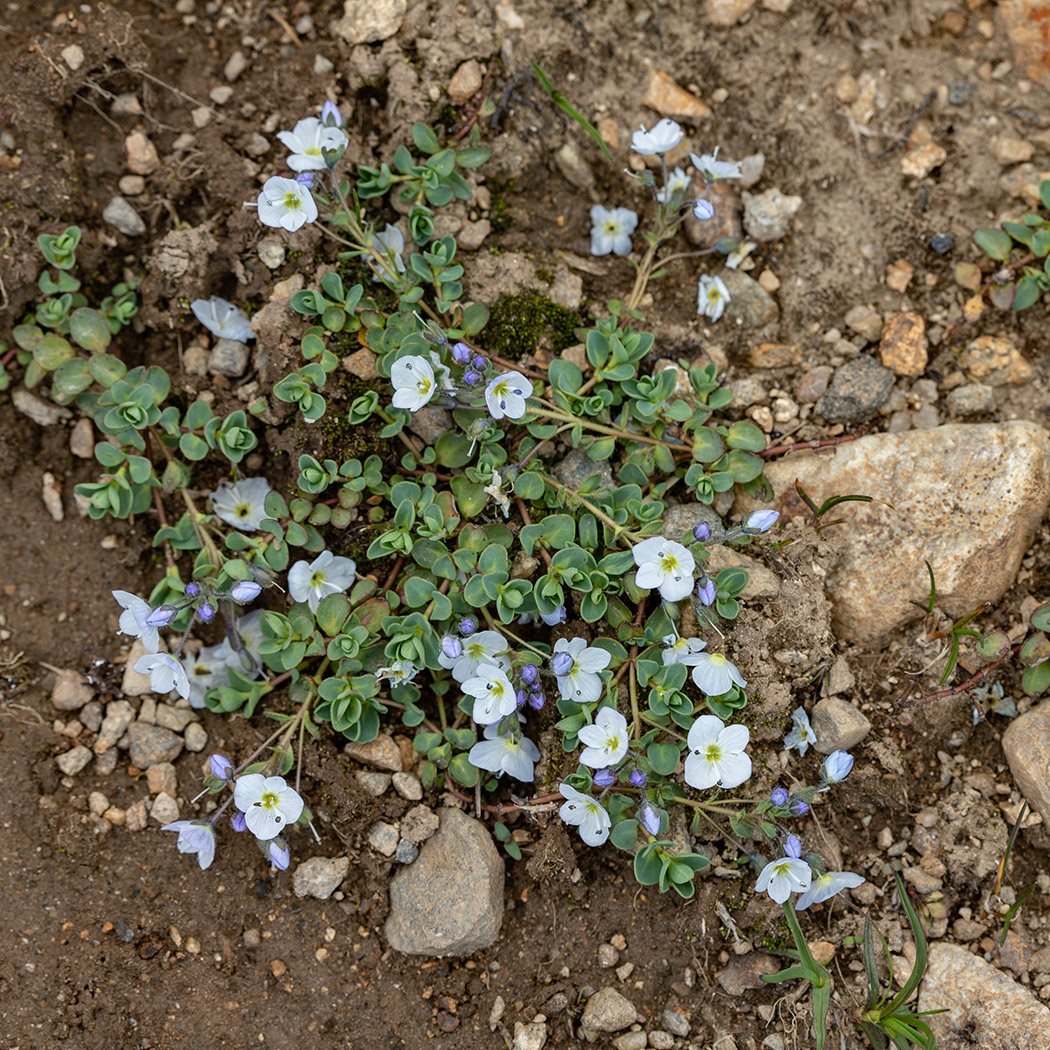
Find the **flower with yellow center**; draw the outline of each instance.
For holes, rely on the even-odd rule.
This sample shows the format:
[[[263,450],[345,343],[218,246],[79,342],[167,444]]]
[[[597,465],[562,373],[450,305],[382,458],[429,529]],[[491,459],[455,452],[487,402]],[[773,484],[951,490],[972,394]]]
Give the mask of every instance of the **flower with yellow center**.
[[[297,792],[280,777],[264,777],[261,773],[243,775],[236,780],[234,790],[234,803],[243,814],[248,828],[259,839],[264,841],[273,839],[287,827],[298,820],[304,808],[304,802]]]

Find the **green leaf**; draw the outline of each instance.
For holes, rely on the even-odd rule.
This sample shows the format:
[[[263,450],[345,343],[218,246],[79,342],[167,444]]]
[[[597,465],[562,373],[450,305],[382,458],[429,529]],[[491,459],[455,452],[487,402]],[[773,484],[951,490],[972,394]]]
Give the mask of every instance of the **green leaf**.
[[[189,432],[180,435],[179,442],[179,449],[186,458],[195,461],[203,460],[209,452],[209,447],[206,441],[197,435]]]
[[[977,247],[994,260],[1001,261],[1008,261],[1013,242],[1009,235],[1000,229],[986,228],[975,231],[972,238]]]
[[[65,362],[75,356],[75,351],[69,342],[61,336],[50,334],[45,336],[37,342],[32,351],[34,360],[46,371],[53,371]]]
[[[747,420],[740,420],[730,426],[727,437],[727,444],[734,449],[739,449],[756,453],[764,451],[766,447],[766,440],[764,432],[753,423]]]
[[[633,849],[637,841],[639,822],[635,819],[628,819],[618,823],[611,829],[610,840],[615,847],[628,851]]]
[[[1050,685],[1050,660],[1025,669],[1022,679],[1022,687],[1025,693],[1030,696],[1037,696],[1043,693]]]
[[[52,390],[57,399],[68,401],[91,386],[92,381],[87,362],[80,358],[74,358],[63,363],[56,371],[52,381]]]
[[[693,457],[696,462],[703,463],[711,463],[719,459],[724,454],[724,446],[721,436],[711,428],[705,427],[699,427],[693,436]]]
[[[568,100],[565,95],[555,89],[552,83],[537,64],[533,64],[532,68],[543,88],[553,101],[588,133],[600,147],[608,160],[612,161],[612,156],[609,149],[596,127],[589,122]]]
[[[436,153],[441,147],[434,131],[426,125],[421,123],[417,123],[412,126],[411,135],[414,144],[419,151],[428,155]]]
[[[538,500],[542,497],[545,487],[544,479],[538,473],[526,471],[516,478],[514,484],[514,494],[524,499],[532,501]]]
[[[1029,275],[1022,278],[1018,283],[1011,309],[1016,312],[1026,309],[1038,301],[1042,293],[1040,283],[1036,277]]]
[[[680,759],[680,746],[673,743],[654,741],[647,750],[646,755],[654,771],[662,776],[670,776],[676,768]]]
[[[83,348],[93,353],[102,351],[109,345],[112,335],[108,326],[102,317],[97,311],[83,307],[73,311],[70,317],[70,336]]]
[[[126,375],[127,369],[123,362],[114,356],[106,353],[97,353],[92,356],[88,362],[89,370],[96,381],[107,389]]]

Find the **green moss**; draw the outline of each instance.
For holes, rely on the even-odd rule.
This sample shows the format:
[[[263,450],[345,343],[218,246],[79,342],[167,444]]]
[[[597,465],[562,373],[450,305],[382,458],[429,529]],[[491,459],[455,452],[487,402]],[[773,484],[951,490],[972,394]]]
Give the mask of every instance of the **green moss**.
[[[484,331],[484,346],[490,353],[515,360],[535,350],[543,339],[555,354],[578,342],[575,330],[584,321],[577,313],[554,303],[547,297],[537,292],[529,291],[513,296],[505,296],[498,300],[491,309],[491,317]]]
[[[554,280],[555,275],[551,270],[544,268],[537,268],[534,275],[540,280],[550,285]]]
[[[501,184],[489,182],[491,202],[489,218],[493,232],[497,233],[506,232],[513,224],[509,214],[508,195],[516,192],[516,180],[512,178]]]

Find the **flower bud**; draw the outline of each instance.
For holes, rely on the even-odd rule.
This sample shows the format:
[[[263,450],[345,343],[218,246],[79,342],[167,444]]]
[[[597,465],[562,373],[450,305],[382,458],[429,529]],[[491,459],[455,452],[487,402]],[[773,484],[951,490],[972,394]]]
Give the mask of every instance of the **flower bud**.
[[[646,776],[641,770],[636,768],[629,774],[629,780],[631,784],[637,787],[642,787],[646,784],[647,780]]]
[[[341,127],[343,123],[343,118],[337,106],[332,101],[326,101],[323,106],[321,113],[321,121],[325,126],[334,127]]]
[[[214,754],[210,756],[209,764],[212,776],[220,780],[228,780],[233,767],[232,763],[224,756],[220,754]]]
[[[801,856],[801,841],[796,835],[789,835],[785,844],[784,850],[786,855],[799,860]]]
[[[200,586],[197,584],[192,582],[185,587],[185,592],[188,597],[195,598],[199,596],[201,592]]]
[[[472,360],[472,367],[479,372],[484,372],[488,367],[488,361],[483,355],[475,355]]]
[[[553,627],[565,621],[567,617],[565,606],[559,604],[553,612],[548,614],[540,613],[540,617],[545,625]]]
[[[267,842],[268,850],[268,858],[274,867],[282,871],[287,870],[290,862],[290,852],[287,846],[279,839],[274,839]]]
[[[230,597],[239,604],[249,604],[255,600],[260,594],[262,589],[261,585],[253,581],[236,581],[230,589]]]
[[[153,610],[147,617],[145,622],[148,626],[156,628],[168,626],[175,618],[177,614],[177,610],[172,605],[161,605]]]
[[[851,770],[854,762],[853,756],[842,750],[837,750],[828,755],[823,764],[823,779],[826,784],[834,784],[843,781]]]
[[[608,768],[597,770],[592,777],[594,784],[602,788],[608,787],[615,783],[616,779],[615,775]]]
[[[466,343],[458,342],[452,346],[451,352],[454,362],[459,365],[463,366],[467,365],[470,361],[472,354],[471,348]]]
[[[523,682],[530,685],[538,681],[539,673],[538,669],[535,665],[527,664],[520,669],[520,677]]]
[[[463,649],[462,643],[457,639],[450,636],[443,636],[441,643],[442,653],[450,660],[456,660],[462,655]]]
[[[639,821],[648,833],[655,836],[659,833],[661,822],[661,818],[659,810],[651,803],[647,801],[639,808],[637,814]]]
[[[801,799],[795,799],[790,804],[789,808],[791,813],[795,816],[799,817],[805,815],[809,810],[809,805]]]
[[[480,381],[481,377],[479,373],[473,369],[469,369],[463,373],[463,380],[466,385],[471,386],[475,385]]]
[[[705,542],[711,538],[711,530],[710,525],[706,522],[700,522],[693,528],[693,533],[696,540]]]
[[[771,794],[770,798],[773,804],[778,807],[782,807],[786,805],[788,801],[788,794],[787,790],[781,787],[777,787]]]
[[[545,702],[545,696],[541,690],[535,690],[529,694],[528,701],[530,706],[537,711],[541,710]]]
[[[304,171],[298,173],[295,177],[295,181],[300,184],[304,185],[308,188],[312,188],[314,180],[314,171]]]
[[[697,587],[697,595],[702,604],[706,606],[710,606],[714,603],[717,593],[717,589],[713,580],[709,578],[704,578]]]
[[[197,615],[204,623],[210,623],[214,618],[216,610],[213,605],[206,601],[200,604],[197,609]]]
[[[523,689],[518,689],[515,695],[516,705],[521,708],[526,703],[527,697],[526,691]]]
[[[246,818],[243,812],[237,811],[231,819],[231,824],[234,831],[239,833],[247,830]]]
[[[460,633],[464,636],[471,636],[477,629],[477,621],[469,616],[460,621],[459,627]]]
[[[555,653],[551,661],[551,667],[556,676],[562,677],[568,675],[572,670],[575,664],[574,658],[566,650]]]
[[[700,199],[695,202],[693,212],[695,217],[703,221],[709,221],[714,215],[714,207],[707,199]]]
[[[768,509],[752,511],[745,520],[743,527],[748,534],[760,534],[766,532],[774,526],[779,517],[779,512]]]

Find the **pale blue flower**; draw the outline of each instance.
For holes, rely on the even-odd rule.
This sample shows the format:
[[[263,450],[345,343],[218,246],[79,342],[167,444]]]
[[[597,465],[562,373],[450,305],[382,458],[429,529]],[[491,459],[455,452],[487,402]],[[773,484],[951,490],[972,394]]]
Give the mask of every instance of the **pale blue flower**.
[[[784,741],[784,745],[788,750],[797,749],[801,757],[805,755],[809,745],[816,743],[816,735],[812,728],[806,711],[800,706],[792,712],[792,727]]]
[[[210,298],[194,300],[190,305],[195,317],[215,336],[245,343],[256,338],[256,334],[251,328],[248,318],[237,306],[217,295]]]
[[[626,208],[607,209],[599,205],[594,205],[590,212],[592,222],[591,237],[591,255],[600,256],[614,253],[620,256],[627,256],[632,248],[631,235],[638,225],[638,215],[633,211]]]
[[[809,887],[795,903],[795,910],[805,910],[812,904],[823,902],[845,889],[852,889],[867,881],[861,876],[851,872],[831,872],[818,875],[813,878]]]
[[[179,852],[197,855],[200,870],[205,870],[210,866],[214,858],[215,848],[215,833],[210,823],[184,820],[179,820],[161,827],[162,831],[178,831],[177,847]]]
[[[828,755],[824,761],[822,774],[825,783],[830,785],[840,782],[846,778],[851,770],[854,763],[853,756],[842,750],[837,750]]]
[[[767,509],[752,511],[745,520],[743,527],[749,534],[761,534],[772,528],[776,523],[780,515],[778,511]]]

